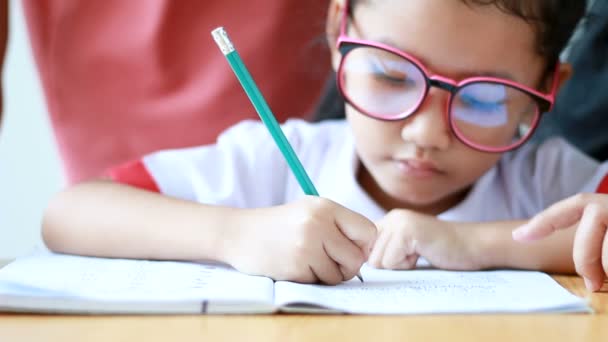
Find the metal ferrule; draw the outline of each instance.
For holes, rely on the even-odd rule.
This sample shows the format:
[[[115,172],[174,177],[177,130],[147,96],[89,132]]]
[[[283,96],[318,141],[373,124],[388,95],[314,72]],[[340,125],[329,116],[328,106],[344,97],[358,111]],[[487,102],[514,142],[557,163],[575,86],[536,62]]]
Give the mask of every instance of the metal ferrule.
[[[227,33],[223,27],[218,27],[212,31],[212,35],[215,41],[224,55],[227,55],[235,50],[234,46],[229,37]]]

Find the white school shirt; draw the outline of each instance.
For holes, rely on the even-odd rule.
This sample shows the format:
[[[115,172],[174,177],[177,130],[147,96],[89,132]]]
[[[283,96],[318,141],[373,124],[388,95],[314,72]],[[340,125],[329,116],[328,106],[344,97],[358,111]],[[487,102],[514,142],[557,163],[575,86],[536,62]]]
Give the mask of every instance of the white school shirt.
[[[157,152],[146,156],[142,160],[123,165],[110,171],[110,176],[116,181],[156,191],[166,195],[206,204],[245,208],[273,206],[303,198],[303,192],[265,126],[258,121],[245,121],[225,131],[214,145]],[[539,145],[527,144],[517,150],[505,153],[497,164],[480,178],[462,202],[437,217],[444,220],[481,222],[486,221],[526,219],[541,211],[557,201],[581,192],[605,192],[608,188],[608,163],[601,164],[580,152],[560,138],[554,138]],[[356,181],[356,173],[359,165],[350,128],[344,120],[310,123],[300,120],[290,120],[281,126],[321,196],[332,200],[375,221],[386,214],[367,194]]]

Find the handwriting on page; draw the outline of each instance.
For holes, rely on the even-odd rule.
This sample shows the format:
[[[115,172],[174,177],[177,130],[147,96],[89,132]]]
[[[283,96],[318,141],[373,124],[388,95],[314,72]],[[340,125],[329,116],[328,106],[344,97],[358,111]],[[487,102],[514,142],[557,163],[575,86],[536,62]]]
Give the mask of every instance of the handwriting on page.
[[[389,313],[480,312],[498,310],[497,308],[509,308],[516,309],[538,300],[536,297],[542,296],[542,289],[536,287],[535,282],[544,283],[548,277],[542,274],[526,275],[513,271],[489,272],[451,272],[434,270],[398,271],[367,270],[363,274],[366,282],[350,281],[337,286],[307,285],[284,282],[277,283],[275,287],[275,297],[278,305],[296,305],[303,304],[320,306],[348,312],[369,313]]]
[[[360,302],[363,297],[372,299],[372,303],[383,305],[394,303],[397,298],[422,297],[431,295],[437,297],[450,297],[456,295],[461,297],[472,296],[476,297],[483,296],[492,296],[496,294],[498,286],[505,283],[500,277],[491,277],[481,274],[472,274],[468,276],[456,275],[452,277],[438,277],[431,274],[424,279],[416,279],[400,281],[381,281],[369,280],[362,284],[358,282],[350,282],[337,286],[318,286],[323,290],[318,292],[317,299],[324,302],[339,298],[342,303],[351,302]]]
[[[327,288],[328,295],[332,295],[332,292],[339,291],[343,297],[358,297],[362,295],[370,294],[379,297],[392,296],[396,293],[403,294],[411,294],[424,295],[431,293],[438,295],[448,295],[452,294],[465,295],[470,293],[476,296],[480,294],[492,295],[496,293],[496,286],[488,284],[460,284],[447,281],[420,280],[416,281],[411,281],[398,284],[387,282],[377,282],[364,285],[350,283],[339,287],[331,288]]]

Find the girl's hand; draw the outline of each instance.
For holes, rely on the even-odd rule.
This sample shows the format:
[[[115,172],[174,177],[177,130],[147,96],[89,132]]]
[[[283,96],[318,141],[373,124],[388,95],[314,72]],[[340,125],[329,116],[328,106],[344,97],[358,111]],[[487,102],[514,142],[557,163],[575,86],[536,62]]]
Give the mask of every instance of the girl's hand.
[[[525,225],[513,231],[513,239],[520,241],[534,241],[550,235],[555,231],[572,227],[577,229],[574,241],[573,252],[573,257],[577,273],[583,277],[587,288],[591,291],[598,291],[602,287],[604,280],[608,278],[608,237],[607,233],[608,219],[608,194],[580,194],[559,202],[537,215]]]
[[[276,280],[286,280],[307,283],[321,282],[333,285],[352,278],[356,275],[367,258],[376,237],[377,230],[373,223],[364,217],[329,200],[318,197],[307,197],[299,201],[281,206],[269,208],[246,210],[242,214],[228,230],[222,259],[243,273],[268,276]]]
[[[474,243],[474,236],[467,236],[470,229],[463,227],[458,227],[453,223],[442,221],[432,216],[417,213],[412,211],[399,209],[389,212],[377,225],[380,231],[378,238],[369,259],[369,264],[377,268],[394,269],[414,269],[419,257],[423,257],[435,267],[454,270],[470,270],[482,268],[473,252]]]

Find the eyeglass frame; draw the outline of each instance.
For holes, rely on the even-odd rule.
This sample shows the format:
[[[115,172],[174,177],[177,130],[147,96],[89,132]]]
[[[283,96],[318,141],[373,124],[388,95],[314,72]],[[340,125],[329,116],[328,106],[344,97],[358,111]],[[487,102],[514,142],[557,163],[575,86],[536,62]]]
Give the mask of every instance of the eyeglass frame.
[[[430,87],[436,87],[448,91],[449,95],[445,112],[445,119],[452,133],[461,142],[465,145],[480,152],[501,153],[513,150],[519,147],[529,140],[537,128],[542,115],[553,108],[559,82],[558,72],[561,62],[557,62],[553,76],[551,91],[545,94],[532,88],[511,80],[494,77],[479,76],[466,78],[459,81],[430,72],[427,67],[411,54],[386,44],[363,39],[349,38],[346,33],[346,29],[350,6],[349,1],[345,0],[340,26],[340,32],[335,46],[342,56],[336,75],[338,90],[346,102],[365,115],[372,118],[383,121],[399,121],[408,118],[416,113],[427,98]],[[402,113],[394,117],[389,118],[374,114],[362,108],[353,101],[344,90],[343,72],[344,62],[348,53],[359,47],[368,47],[380,49],[403,58],[414,65],[421,73],[425,80],[424,91],[417,104],[413,106],[411,110]],[[452,103],[456,93],[464,87],[476,83],[490,83],[504,85],[521,91],[531,96],[533,100],[537,103],[535,116],[530,128],[526,135],[516,142],[503,147],[490,147],[475,143],[466,138],[456,127],[452,119]]]

